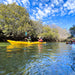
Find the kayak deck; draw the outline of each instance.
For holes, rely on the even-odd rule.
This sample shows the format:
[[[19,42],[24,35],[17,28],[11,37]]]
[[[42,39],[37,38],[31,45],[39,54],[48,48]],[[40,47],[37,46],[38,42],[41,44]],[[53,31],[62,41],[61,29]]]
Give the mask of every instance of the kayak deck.
[[[34,42],[31,42],[19,41],[7,40],[10,44],[15,45],[26,44],[45,44],[47,42],[36,42],[38,41]]]

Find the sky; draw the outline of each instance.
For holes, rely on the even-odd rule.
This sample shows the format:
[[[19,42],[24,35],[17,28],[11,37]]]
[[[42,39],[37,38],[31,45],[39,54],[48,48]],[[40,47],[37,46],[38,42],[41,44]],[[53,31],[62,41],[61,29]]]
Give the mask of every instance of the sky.
[[[0,3],[7,4],[5,5],[10,4],[12,4],[10,3],[17,2],[15,3],[23,7],[24,7],[28,10],[30,17],[30,19],[35,20],[39,20],[39,19],[44,23],[42,24],[46,24],[49,25],[54,24],[61,27],[62,28],[68,29],[67,30],[75,24],[75,0],[0,0]]]

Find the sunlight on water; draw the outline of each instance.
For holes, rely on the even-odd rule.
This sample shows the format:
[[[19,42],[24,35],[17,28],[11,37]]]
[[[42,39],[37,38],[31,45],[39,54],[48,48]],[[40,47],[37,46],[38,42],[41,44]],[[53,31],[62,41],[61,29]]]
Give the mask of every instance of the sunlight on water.
[[[73,46],[68,44],[68,45],[64,43],[49,43],[45,44],[29,45],[14,45],[16,46],[10,45],[7,43],[6,47],[4,44],[4,46],[0,46],[0,75],[75,75],[75,48],[73,47],[74,45]]]

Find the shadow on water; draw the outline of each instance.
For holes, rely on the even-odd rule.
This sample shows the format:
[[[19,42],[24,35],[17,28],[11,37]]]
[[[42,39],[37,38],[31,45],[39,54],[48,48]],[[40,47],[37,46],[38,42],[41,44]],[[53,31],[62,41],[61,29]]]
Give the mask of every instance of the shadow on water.
[[[75,57],[74,59],[73,53],[74,53],[71,45],[67,45],[64,43],[46,43],[48,44],[44,44],[30,45],[23,45],[19,46],[21,45],[14,46],[10,45],[5,47],[0,47],[0,74],[7,75],[73,75],[75,74],[74,71],[74,63]]]

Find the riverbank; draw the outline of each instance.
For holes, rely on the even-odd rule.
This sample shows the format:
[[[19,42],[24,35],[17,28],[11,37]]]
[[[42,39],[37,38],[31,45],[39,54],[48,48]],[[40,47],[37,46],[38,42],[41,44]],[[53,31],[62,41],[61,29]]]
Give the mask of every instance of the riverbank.
[[[11,40],[20,41],[25,41],[25,37],[13,37],[15,38],[11,37],[3,37],[1,38],[0,36],[0,42],[7,42],[7,40]],[[61,40],[63,41],[58,40],[50,39],[43,38],[43,41],[48,42],[66,42],[66,40]],[[37,36],[36,38],[32,38],[31,36],[31,41],[34,42],[34,41],[38,41],[38,40]]]
[[[71,40],[71,38],[74,42],[75,41],[75,37],[71,37],[67,39],[66,38],[66,42],[72,41]]]

